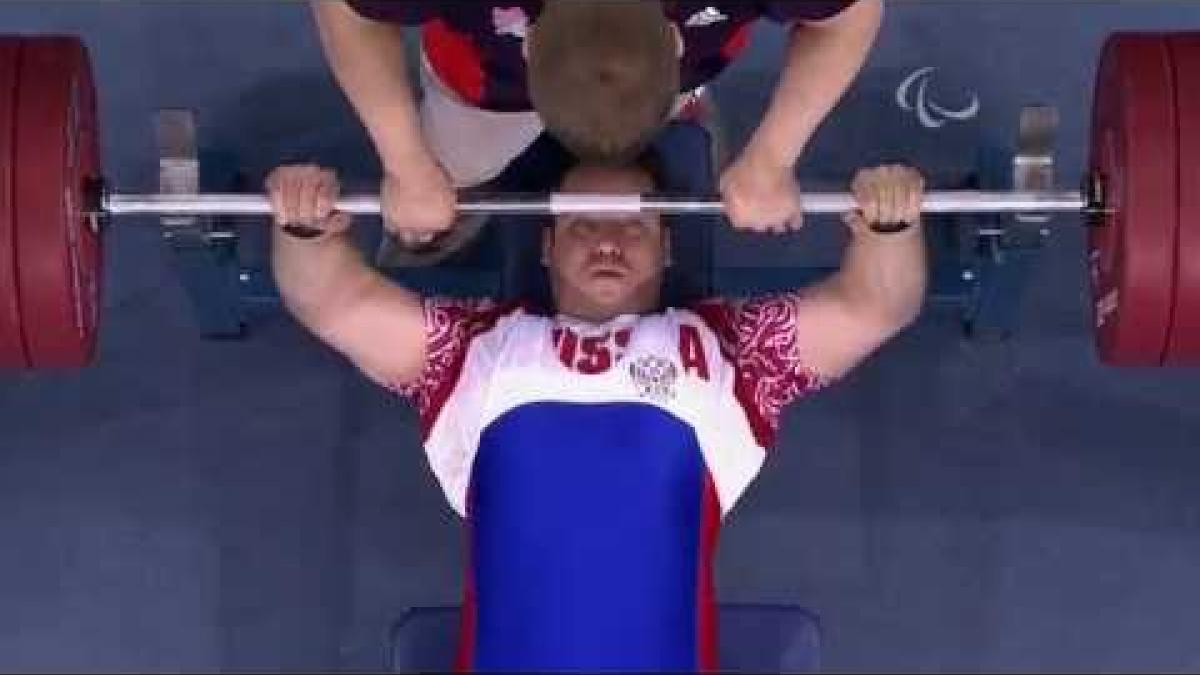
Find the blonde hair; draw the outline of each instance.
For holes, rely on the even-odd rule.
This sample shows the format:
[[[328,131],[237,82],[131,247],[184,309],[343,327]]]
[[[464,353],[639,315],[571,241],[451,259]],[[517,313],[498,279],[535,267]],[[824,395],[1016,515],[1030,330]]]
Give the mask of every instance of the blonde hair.
[[[528,71],[530,96],[547,129],[583,161],[602,163],[626,162],[636,157],[669,119],[680,87],[678,46],[672,25],[663,13],[661,2],[634,0],[549,0],[535,25],[529,42]]]

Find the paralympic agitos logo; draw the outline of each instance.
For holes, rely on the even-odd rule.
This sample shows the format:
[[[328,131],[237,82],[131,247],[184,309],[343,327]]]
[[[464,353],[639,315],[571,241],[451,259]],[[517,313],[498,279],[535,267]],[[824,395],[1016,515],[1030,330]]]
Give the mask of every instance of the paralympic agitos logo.
[[[896,89],[895,98],[897,104],[902,110],[914,112],[922,126],[929,129],[940,128],[949,121],[964,121],[974,118],[980,110],[980,101],[976,92],[970,92],[967,104],[963,107],[956,109],[942,106],[932,99],[929,92],[930,83],[937,69],[932,66],[927,66],[916,70],[905,78]]]

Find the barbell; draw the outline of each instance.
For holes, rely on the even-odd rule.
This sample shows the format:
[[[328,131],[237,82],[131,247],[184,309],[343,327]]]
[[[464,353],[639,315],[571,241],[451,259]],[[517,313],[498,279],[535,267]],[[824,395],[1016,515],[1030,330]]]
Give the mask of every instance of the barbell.
[[[498,215],[621,214],[652,212],[672,215],[691,214],[719,215],[724,213],[724,203],[716,196],[699,198],[666,195],[557,193],[551,194],[477,193],[460,199],[455,206],[459,213]],[[158,215],[270,215],[273,209],[265,196],[257,194],[103,194],[94,200],[98,211],[107,215],[153,214]],[[928,213],[1099,211],[1099,207],[1090,205],[1082,191],[1043,192],[948,190],[926,192],[921,211]],[[857,207],[853,194],[837,192],[805,192],[803,198],[803,211],[813,214],[841,213]],[[381,210],[379,195],[350,195],[336,201],[335,209],[351,214],[378,215]]]
[[[1200,362],[1200,128],[1200,34],[1196,33],[1115,33],[1105,42],[1098,67],[1092,116],[1090,167],[1080,190],[990,191],[928,191],[922,207],[928,213],[1049,212],[1073,211],[1089,214],[1088,257],[1096,345],[1102,361],[1114,365],[1174,365]],[[108,191],[102,178],[95,87],[86,45],[73,36],[0,37],[0,368],[81,367],[92,361],[100,322],[102,218],[133,214],[179,215],[268,215],[272,209],[261,194],[126,194]],[[463,195],[458,211],[489,214],[629,213],[642,211],[721,214],[720,199],[651,195]],[[810,213],[843,212],[855,206],[848,193],[805,193],[804,210]],[[338,209],[357,214],[379,214],[378,195],[351,195],[338,200]]]

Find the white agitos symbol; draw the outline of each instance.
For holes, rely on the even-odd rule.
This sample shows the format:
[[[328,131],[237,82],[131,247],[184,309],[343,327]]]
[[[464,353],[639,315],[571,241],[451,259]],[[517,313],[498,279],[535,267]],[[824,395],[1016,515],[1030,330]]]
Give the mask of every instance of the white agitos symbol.
[[[980,108],[980,102],[976,93],[971,91],[969,104],[960,110],[951,110],[938,105],[927,97],[928,84],[936,68],[930,65],[915,71],[903,80],[896,90],[896,103],[904,110],[914,111],[923,127],[932,129],[942,127],[948,120],[963,121],[976,117]],[[915,99],[909,96],[915,85]]]

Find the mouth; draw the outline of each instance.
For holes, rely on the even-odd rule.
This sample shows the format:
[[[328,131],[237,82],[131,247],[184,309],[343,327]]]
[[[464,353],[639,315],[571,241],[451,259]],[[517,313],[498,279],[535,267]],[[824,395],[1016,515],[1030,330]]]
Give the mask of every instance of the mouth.
[[[625,277],[628,273],[628,267],[624,264],[609,262],[596,262],[588,265],[588,270],[589,276],[599,279],[619,279]]]

